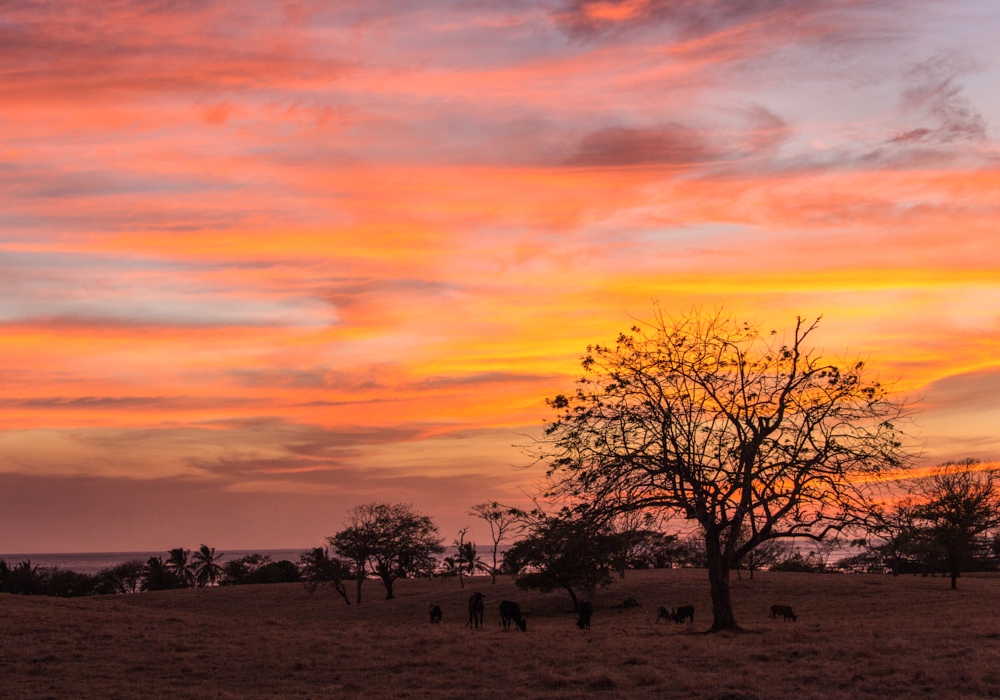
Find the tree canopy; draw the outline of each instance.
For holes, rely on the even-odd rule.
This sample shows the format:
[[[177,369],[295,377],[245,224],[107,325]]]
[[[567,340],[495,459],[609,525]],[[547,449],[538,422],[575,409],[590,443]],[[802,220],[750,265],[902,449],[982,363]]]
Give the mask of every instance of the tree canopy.
[[[592,592],[599,586],[605,586],[611,583],[612,560],[615,544],[613,536],[609,529],[588,520],[575,517],[570,513],[564,513],[559,517],[551,517],[536,513],[527,536],[513,545],[504,555],[505,568],[519,574],[515,581],[517,587],[548,592],[558,589],[565,589],[571,597],[575,612],[578,605],[577,589]]]
[[[548,402],[557,415],[531,450],[548,465],[549,497],[562,499],[595,520],[610,519],[622,512],[640,510],[659,515],[678,515],[697,522],[704,536],[713,604],[713,630],[737,628],[729,593],[729,570],[764,541],[786,537],[820,538],[850,522],[861,505],[867,504],[876,481],[908,465],[910,457],[900,425],[908,410],[868,369],[864,360],[831,361],[809,347],[807,341],[819,324],[798,319],[788,336],[761,332],[760,328],[727,315],[696,313],[671,319],[658,311],[653,321],[619,336],[614,346],[591,346],[582,360],[584,375],[573,395],[559,395]]]
[[[978,549],[984,549],[988,544],[983,536],[990,531],[1000,527],[1000,479],[995,469],[984,469],[975,459],[941,465],[936,472],[918,481],[915,490],[920,500],[913,510],[916,521],[924,527],[931,540],[939,545],[945,553],[952,589],[957,588],[957,580],[963,567],[967,566]]]
[[[434,556],[443,552],[442,540],[438,535],[438,528],[430,517],[416,512],[410,504],[372,503],[358,505],[348,513],[348,526],[328,540],[337,553],[353,561],[358,568],[358,599],[360,603],[360,583],[367,567],[382,580],[386,590],[386,599],[393,599],[393,583],[399,578],[422,574],[430,574],[438,567]]]

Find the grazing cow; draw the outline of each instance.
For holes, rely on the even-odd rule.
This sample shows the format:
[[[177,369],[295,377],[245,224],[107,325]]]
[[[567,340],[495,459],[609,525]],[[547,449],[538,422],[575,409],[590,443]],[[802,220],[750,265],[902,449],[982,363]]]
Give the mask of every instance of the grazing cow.
[[[676,623],[682,623],[685,619],[689,619],[691,623],[693,623],[694,617],[694,606],[689,605],[685,606],[681,606],[675,610],[673,618]]]
[[[435,604],[431,604],[429,608],[430,619],[430,623],[435,624],[440,623],[442,619],[442,611],[439,605]]]
[[[477,629],[483,624],[484,612],[484,595],[480,592],[476,592],[469,600],[469,619],[466,626]]]
[[[500,623],[506,632],[512,622],[523,632],[526,632],[526,622],[521,613],[518,603],[506,600],[500,603]]]
[[[592,604],[588,601],[584,601],[579,603],[577,607],[578,619],[576,625],[582,630],[590,629],[591,625],[591,620],[594,610]]]
[[[790,606],[784,605],[771,605],[771,611],[770,618],[776,621],[779,615],[786,621],[790,620],[794,622],[797,621],[797,617]]]
[[[675,609],[673,608],[668,608],[664,606],[659,606],[657,613],[656,623],[658,624],[662,621],[666,622],[670,621],[674,619]]]

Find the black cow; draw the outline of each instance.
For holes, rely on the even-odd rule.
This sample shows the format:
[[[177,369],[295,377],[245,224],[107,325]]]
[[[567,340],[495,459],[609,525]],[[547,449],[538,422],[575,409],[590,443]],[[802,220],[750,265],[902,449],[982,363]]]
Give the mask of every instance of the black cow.
[[[784,605],[771,605],[771,611],[770,618],[776,621],[777,617],[780,616],[786,621],[790,620],[794,622],[797,621],[797,617],[790,606]]]
[[[429,608],[430,619],[430,623],[435,624],[440,623],[442,619],[442,611],[439,605],[435,604],[431,604]]]
[[[483,624],[484,612],[484,595],[480,592],[476,592],[469,600],[469,619],[466,625],[477,629]]]
[[[500,603],[500,623],[506,632],[512,622],[523,632],[526,632],[526,622],[523,617],[518,603],[506,600]]]
[[[656,623],[658,624],[662,621],[666,622],[670,621],[674,619],[675,609],[673,608],[668,608],[664,606],[659,606],[657,613]]]
[[[576,624],[581,630],[590,629],[591,625],[591,620],[594,610],[592,604],[588,601],[584,601],[579,603],[577,607],[578,619]]]
[[[693,623],[694,617],[694,606],[689,605],[685,606],[681,606],[675,610],[673,618],[676,623],[681,623],[686,619],[690,619],[690,622]]]

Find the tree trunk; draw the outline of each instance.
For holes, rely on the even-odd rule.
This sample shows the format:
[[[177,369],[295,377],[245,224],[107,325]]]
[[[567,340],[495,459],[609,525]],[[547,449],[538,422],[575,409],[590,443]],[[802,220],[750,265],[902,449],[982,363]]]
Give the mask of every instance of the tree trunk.
[[[360,569],[357,574],[356,591],[356,603],[360,605],[362,601],[361,596],[362,588],[362,584],[364,580],[364,577]]]
[[[458,576],[459,576],[460,584],[460,588],[464,588],[464,584],[463,575],[460,569]]]
[[[572,587],[567,584],[565,587],[571,597],[573,604],[573,609],[574,613],[578,612],[578,601],[577,596],[574,591]]]
[[[394,580],[390,577],[384,577],[383,582],[385,586],[387,594],[385,600],[389,600],[394,599],[393,588]]]
[[[337,592],[342,596],[348,606],[351,605],[349,597],[346,589],[341,580],[334,581],[334,587]]]
[[[706,548],[713,612],[713,623],[710,631],[740,630],[733,612],[731,600],[729,576],[730,570],[729,564],[723,557],[717,535],[713,538],[710,534],[706,534]]]
[[[492,579],[491,584],[496,584],[497,566],[497,551],[498,543],[495,543],[493,550],[493,564],[491,572]]]

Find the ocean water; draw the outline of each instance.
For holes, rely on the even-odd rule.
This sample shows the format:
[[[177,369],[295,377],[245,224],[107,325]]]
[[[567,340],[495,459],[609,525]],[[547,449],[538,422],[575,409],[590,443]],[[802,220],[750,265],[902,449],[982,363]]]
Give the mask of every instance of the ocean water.
[[[105,568],[133,559],[137,559],[145,562],[151,557],[161,557],[165,560],[169,555],[167,551],[136,551],[130,552],[64,553],[22,553],[0,554],[0,558],[10,565],[29,560],[33,566],[56,567],[81,573],[94,574]],[[217,548],[217,553],[221,553],[220,564],[251,554],[258,554],[270,556],[275,561],[284,559],[298,563],[300,556],[307,549],[270,549],[248,550],[228,550]],[[479,553],[484,562],[492,559],[491,553],[481,548]],[[457,553],[457,547],[446,547],[442,558]],[[502,545],[500,551],[507,549],[510,545]]]
[[[168,553],[164,551],[137,551],[133,552],[72,553],[22,553],[0,554],[0,558],[11,565],[24,561],[30,561],[32,565],[39,565],[45,567],[56,567],[81,573],[94,574],[105,568],[133,559],[138,559],[144,562],[151,557],[157,556],[167,559]],[[221,550],[221,563],[251,554],[269,555],[273,561],[285,559],[298,563],[300,555],[307,549],[261,549],[259,550]],[[861,548],[843,544],[833,550],[828,560],[832,565],[843,558],[860,552]],[[817,548],[814,542],[795,540],[792,545],[793,550],[805,556]],[[477,551],[484,563],[492,563],[491,548],[480,546]],[[446,547],[444,553],[438,558],[454,555],[458,549],[454,547]],[[498,549],[501,553],[509,549],[510,545],[503,545]]]
[[[151,557],[161,557],[165,559],[170,555],[164,551],[138,551],[132,552],[64,553],[22,553],[0,554],[0,558],[11,565],[24,561],[30,561],[32,565],[39,565],[45,567],[56,567],[81,573],[94,574],[105,568],[133,559],[138,559],[144,562]],[[222,555],[219,562],[224,562],[251,554],[269,555],[275,561],[285,559],[296,562],[305,549],[262,549],[260,550],[218,550]]]

